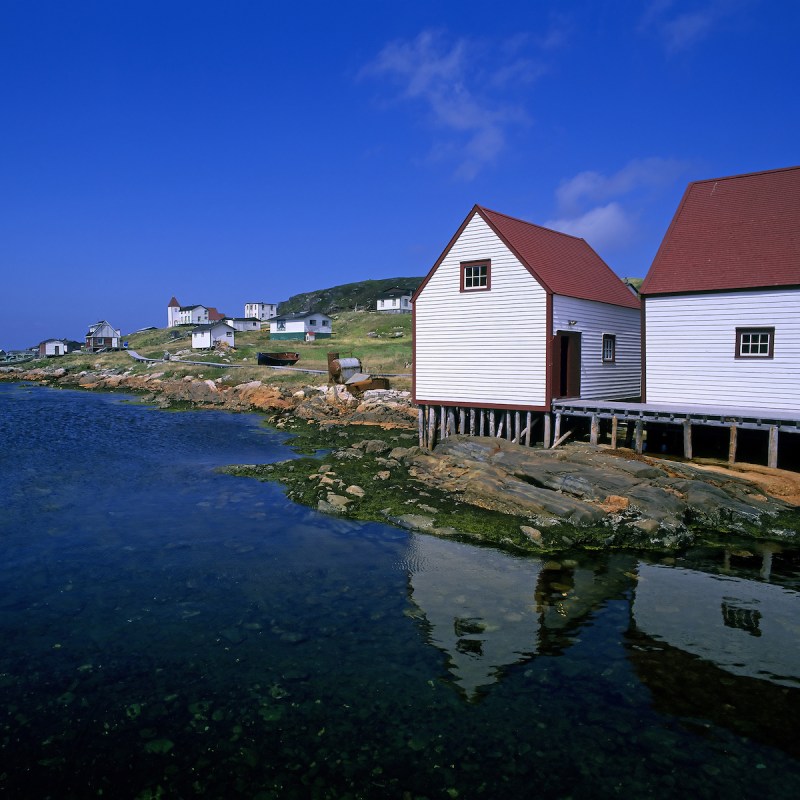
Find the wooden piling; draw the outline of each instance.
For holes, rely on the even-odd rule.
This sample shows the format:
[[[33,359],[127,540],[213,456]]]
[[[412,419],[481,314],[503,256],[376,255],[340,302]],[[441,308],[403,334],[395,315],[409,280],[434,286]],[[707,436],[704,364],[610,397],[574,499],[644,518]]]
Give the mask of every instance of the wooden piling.
[[[775,469],[777,468],[778,458],[778,427],[775,425],[771,425],[769,429],[768,461],[768,467]]]
[[[484,436],[485,426],[485,412],[482,407],[479,412],[479,426],[478,428],[479,432],[478,436]]]
[[[476,418],[475,409],[471,408],[469,412],[469,436],[475,436],[476,430],[475,421],[476,423]]]
[[[544,419],[543,426],[543,448],[548,449],[550,445],[551,439],[551,431],[552,421],[551,416],[549,412],[545,412],[543,419]]]
[[[730,428],[728,461],[732,466],[735,462],[737,446],[738,430],[736,425],[732,424]]]
[[[521,424],[521,412],[516,410],[515,415],[515,437],[518,443],[520,443],[521,435],[522,431]]]
[[[506,435],[506,439],[510,441],[513,435],[512,424],[512,417],[510,411],[506,411],[505,413]]]
[[[446,418],[446,407],[440,405],[440,441],[443,441],[447,437],[446,426],[447,421]]]
[[[458,434],[466,434],[466,410],[462,407],[459,411],[459,417]]]
[[[525,445],[529,447],[531,443],[532,421],[532,414],[529,410],[526,415]]]
[[[643,422],[641,419],[637,419],[635,425],[635,452],[640,455],[643,451]]]
[[[436,411],[434,406],[428,406],[428,439],[427,444],[429,449],[433,449],[435,444],[436,424]]]
[[[618,420],[617,415],[612,415],[611,434],[611,448],[616,450],[617,446]]]
[[[453,435],[457,432],[456,425],[455,410],[449,409],[447,416],[447,427],[448,435]]]
[[[494,437],[495,435],[495,413],[492,408],[489,412],[489,436]]]
[[[420,406],[418,410],[418,433],[419,447],[422,448],[425,446],[424,426],[424,419],[425,411],[423,406]]]
[[[690,419],[683,420],[683,443],[684,457],[688,460],[692,459],[692,428]]]
[[[593,446],[598,444],[599,425],[599,418],[597,414],[592,414],[591,418],[590,435],[590,442]]]
[[[555,442],[559,439],[561,434],[561,430],[562,414],[558,411],[555,416],[555,423],[553,437]]]

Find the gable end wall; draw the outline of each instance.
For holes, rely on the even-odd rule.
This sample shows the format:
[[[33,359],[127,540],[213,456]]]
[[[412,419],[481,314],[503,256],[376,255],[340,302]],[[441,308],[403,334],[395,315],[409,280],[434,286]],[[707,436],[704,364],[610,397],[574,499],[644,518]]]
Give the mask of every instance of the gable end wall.
[[[420,403],[448,403],[469,405],[537,407],[545,405],[546,385],[547,294],[545,290],[519,261],[479,215],[475,213],[427,281],[414,302],[415,326],[415,400]],[[491,258],[491,291],[460,292],[460,262]]]

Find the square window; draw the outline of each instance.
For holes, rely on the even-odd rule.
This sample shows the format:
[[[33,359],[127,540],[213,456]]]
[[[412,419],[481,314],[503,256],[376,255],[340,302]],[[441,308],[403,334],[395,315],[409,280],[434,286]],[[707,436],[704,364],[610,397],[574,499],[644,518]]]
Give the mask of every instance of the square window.
[[[461,286],[460,288],[462,292],[473,291],[485,291],[490,289],[491,283],[491,264],[489,260],[482,261],[462,262],[460,271],[461,277]]]
[[[774,358],[774,328],[736,328],[736,358]]]
[[[611,363],[615,362],[616,352],[616,336],[609,334],[603,334],[602,341],[602,361],[605,363]]]
[[[279,331],[285,331],[286,329],[286,322],[281,320],[276,323],[276,329]]]

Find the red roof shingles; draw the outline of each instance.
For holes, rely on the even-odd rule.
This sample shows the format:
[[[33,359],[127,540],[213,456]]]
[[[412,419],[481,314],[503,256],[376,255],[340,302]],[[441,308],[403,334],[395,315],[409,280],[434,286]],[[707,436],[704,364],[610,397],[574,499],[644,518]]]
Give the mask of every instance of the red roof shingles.
[[[511,217],[476,205],[475,209],[541,284],[549,291],[555,294],[606,303],[630,308],[639,309],[639,300],[585,240]]]
[[[713,291],[800,285],[800,166],[701,181],[689,184],[641,288],[641,294],[656,294]]]
[[[168,307],[180,307],[180,305],[176,299],[174,295],[170,300]]]

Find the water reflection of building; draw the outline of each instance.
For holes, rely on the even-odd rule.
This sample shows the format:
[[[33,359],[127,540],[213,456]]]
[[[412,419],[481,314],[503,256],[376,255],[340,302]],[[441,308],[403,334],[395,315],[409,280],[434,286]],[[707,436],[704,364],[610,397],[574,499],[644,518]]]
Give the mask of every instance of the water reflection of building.
[[[800,593],[777,585],[726,574],[712,574],[691,569],[639,564],[639,578],[631,610],[631,627],[627,635],[629,658],[642,682],[651,690],[656,709],[700,724],[706,719],[742,735],[800,756],[800,743],[796,735],[797,720],[800,716],[800,658],[797,645],[800,628]],[[766,572],[762,562],[761,576]]]
[[[573,631],[597,605],[633,584],[630,570],[636,563],[631,556],[611,556],[604,561],[593,556],[590,569],[574,561],[542,561],[538,559],[516,557],[493,550],[481,550],[478,558],[474,547],[428,536],[412,536],[408,561],[410,599],[415,607],[415,615],[427,623],[429,641],[448,656],[448,667],[455,683],[469,699],[475,699],[485,687],[497,681],[506,667],[528,660],[538,653],[556,655],[571,645]]]

